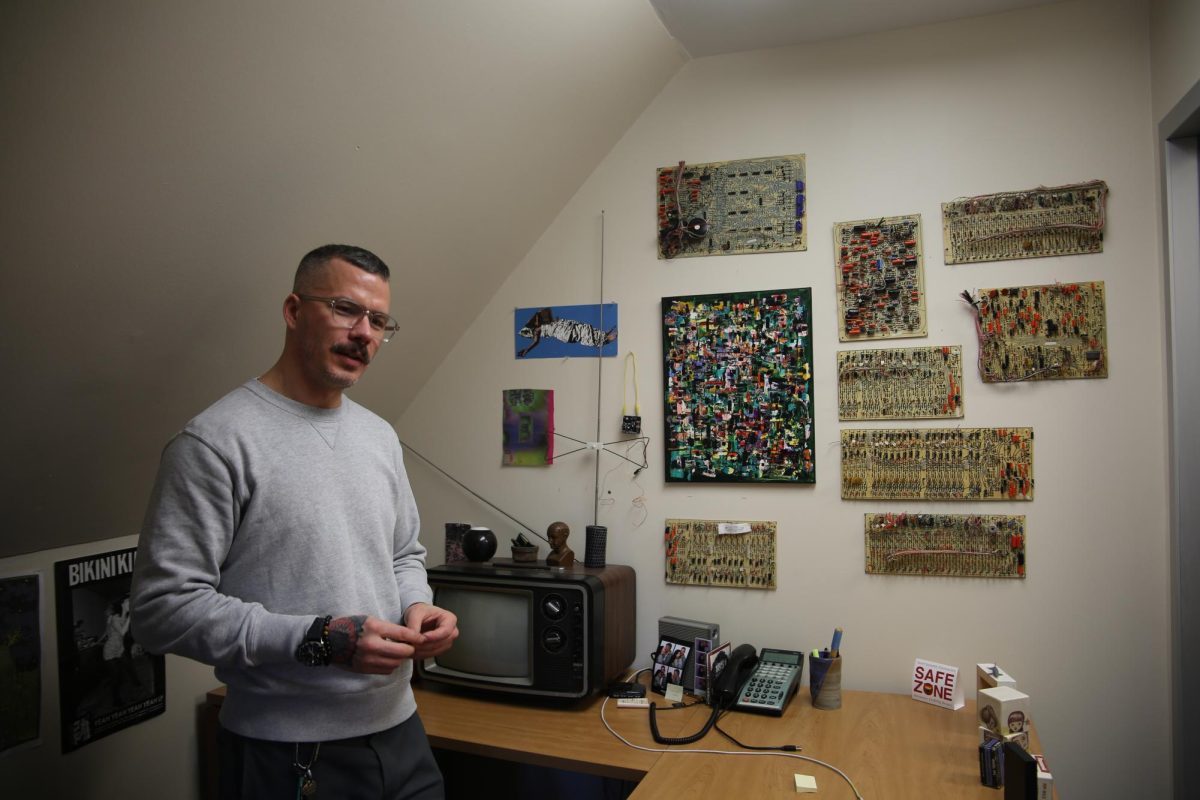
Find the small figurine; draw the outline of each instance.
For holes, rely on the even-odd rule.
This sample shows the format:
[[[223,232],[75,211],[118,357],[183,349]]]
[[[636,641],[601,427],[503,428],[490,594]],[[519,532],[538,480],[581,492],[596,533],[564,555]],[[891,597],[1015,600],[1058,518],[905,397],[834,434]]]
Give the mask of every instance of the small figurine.
[[[547,536],[551,549],[546,559],[547,565],[552,566],[569,567],[573,566],[575,558],[573,551],[565,544],[570,532],[568,525],[560,520],[549,525],[547,529]]]

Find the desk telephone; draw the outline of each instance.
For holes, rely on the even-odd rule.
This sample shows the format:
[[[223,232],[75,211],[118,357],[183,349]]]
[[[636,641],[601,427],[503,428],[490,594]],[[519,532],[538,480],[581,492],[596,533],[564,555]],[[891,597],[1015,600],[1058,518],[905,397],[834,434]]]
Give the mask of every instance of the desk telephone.
[[[780,716],[797,690],[803,673],[804,654],[796,651],[767,648],[756,654],[752,645],[742,644],[733,650],[726,665],[714,682],[714,705],[721,708]]]
[[[742,644],[732,650],[723,664],[720,660],[714,662],[710,678],[713,682],[710,700],[712,711],[704,727],[694,735],[676,738],[662,736],[657,727],[655,703],[650,703],[649,720],[652,736],[657,743],[672,745],[690,744],[704,737],[715,724],[725,710],[737,710],[780,716],[791,698],[797,691],[803,670],[804,656],[800,652],[765,648],[758,655],[752,645]]]

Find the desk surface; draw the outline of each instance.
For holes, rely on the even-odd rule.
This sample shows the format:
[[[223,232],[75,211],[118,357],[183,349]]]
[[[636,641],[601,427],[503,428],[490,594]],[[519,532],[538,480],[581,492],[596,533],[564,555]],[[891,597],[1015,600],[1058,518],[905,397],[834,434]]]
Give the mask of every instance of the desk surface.
[[[977,753],[978,737],[973,702],[955,712],[912,700],[908,695],[843,691],[843,708],[827,712],[813,708],[807,692],[802,689],[793,699],[783,717],[776,718],[739,713],[726,715],[720,724],[728,733],[747,745],[799,744],[800,754],[824,761],[848,774],[864,798],[898,800],[937,798],[997,798],[997,792],[980,784]],[[632,795],[633,800],[703,795],[720,796],[727,792],[754,798],[795,798],[793,773],[814,775],[822,800],[853,800],[854,794],[844,779],[825,767],[800,759],[771,756],[682,754],[675,751],[703,747],[736,751],[720,734],[710,733],[703,741],[663,754]],[[1035,752],[1041,752],[1035,731],[1030,742]]]
[[[414,688],[422,720],[433,746],[450,750],[640,782],[632,800],[722,795],[761,798],[795,798],[793,773],[813,774],[822,800],[854,800],[847,782],[829,769],[803,760],[778,756],[691,754],[678,751],[697,749],[738,750],[714,730],[696,744],[665,748],[652,742],[645,710],[620,708],[610,699],[605,714],[610,724],[630,742],[659,752],[639,751],[620,742],[604,728],[599,714],[604,698],[597,697],[564,706],[540,704],[416,683]],[[914,701],[906,695],[845,691],[841,710],[814,710],[806,690],[800,689],[781,718],[731,712],[722,719],[721,727],[744,743],[754,745],[799,744],[800,754],[826,761],[846,773],[866,799],[971,798],[995,800],[997,793],[978,782],[977,734],[973,701],[955,712]],[[709,713],[705,705],[659,713],[660,732],[669,737],[688,735],[700,730]],[[210,702],[220,704],[224,688],[209,693]],[[1034,752],[1041,752],[1036,731],[1030,732]]]

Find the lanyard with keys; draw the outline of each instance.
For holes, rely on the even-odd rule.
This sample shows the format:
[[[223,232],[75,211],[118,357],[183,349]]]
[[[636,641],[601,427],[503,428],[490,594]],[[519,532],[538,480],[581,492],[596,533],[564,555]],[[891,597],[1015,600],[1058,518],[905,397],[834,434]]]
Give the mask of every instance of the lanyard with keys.
[[[312,774],[311,766],[316,762],[320,748],[320,741],[314,747],[311,756],[306,763],[301,763],[299,753],[299,742],[295,746],[295,756],[292,766],[298,776],[297,790],[296,799],[311,798],[315,797],[317,786]]]

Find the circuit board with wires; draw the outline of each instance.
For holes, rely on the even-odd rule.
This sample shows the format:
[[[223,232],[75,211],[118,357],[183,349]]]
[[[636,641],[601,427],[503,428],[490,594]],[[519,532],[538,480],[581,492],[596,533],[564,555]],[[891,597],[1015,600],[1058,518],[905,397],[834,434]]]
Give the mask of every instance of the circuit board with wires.
[[[907,499],[942,500],[1033,500],[1033,429],[1027,428],[845,429],[841,431],[841,456],[842,500]]]
[[[970,577],[1025,578],[1025,556],[1026,524],[1024,515],[994,515],[870,513],[864,515],[865,571],[869,574]]]
[[[976,297],[965,291],[962,296],[974,309],[979,344],[978,367],[982,382],[991,383],[1056,379],[1103,378],[1108,377],[1108,357],[1106,339],[1106,311],[1104,282],[1094,282],[982,289]]]
[[[839,337],[840,341],[926,336],[925,292],[919,214],[838,223],[834,225],[834,241]]]
[[[837,353],[839,417],[841,421],[891,419],[954,418],[963,416],[961,346],[953,346],[841,351]]]
[[[751,521],[743,522],[690,519],[666,519],[664,533],[665,579],[668,584],[678,584],[757,589],[774,589],[776,570],[776,523],[772,521]]]
[[[942,204],[944,255],[946,265],[1102,252],[1108,187],[1104,181],[1095,180],[1083,183],[961,198]]]
[[[681,257],[800,251],[807,250],[805,156],[801,154],[732,161],[690,164],[681,161],[675,166],[658,168],[657,175],[658,258],[663,259]]]

